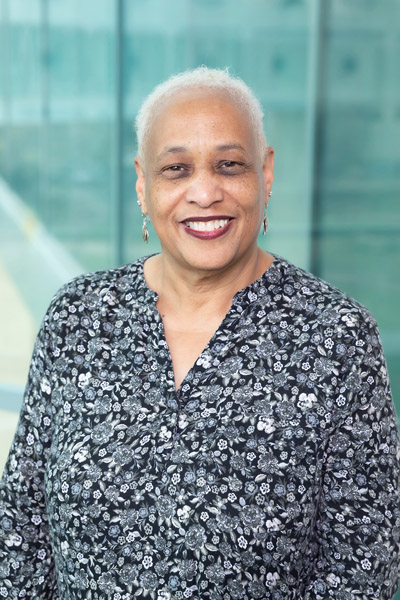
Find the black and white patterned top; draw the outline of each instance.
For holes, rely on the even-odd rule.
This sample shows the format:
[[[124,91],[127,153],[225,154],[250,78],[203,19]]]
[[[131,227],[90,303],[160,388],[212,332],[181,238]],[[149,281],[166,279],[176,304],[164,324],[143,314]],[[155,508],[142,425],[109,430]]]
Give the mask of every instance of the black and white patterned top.
[[[176,393],[170,356],[154,294],[144,283],[142,259],[132,265],[80,277],[65,286],[53,300],[36,342],[21,418],[5,471],[0,497],[0,598],[61,599],[210,599],[214,600],[389,599],[395,594],[398,579],[400,530],[398,436],[383,354],[375,322],[367,310],[331,286],[278,257],[262,277],[236,294],[229,312]]]

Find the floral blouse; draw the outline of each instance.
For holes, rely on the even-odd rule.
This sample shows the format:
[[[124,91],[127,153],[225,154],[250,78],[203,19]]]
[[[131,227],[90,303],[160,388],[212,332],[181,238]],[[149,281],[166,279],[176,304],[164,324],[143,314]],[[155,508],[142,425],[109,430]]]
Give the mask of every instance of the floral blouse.
[[[154,292],[145,285],[142,260],[116,269],[78,277],[60,290],[47,312],[36,343],[20,421],[5,470],[0,495],[0,598],[119,600],[136,598],[238,600],[389,599],[397,592],[400,530],[398,433],[377,326],[368,311],[335,288],[277,257],[260,279],[235,294],[230,310],[176,393],[172,365]]]

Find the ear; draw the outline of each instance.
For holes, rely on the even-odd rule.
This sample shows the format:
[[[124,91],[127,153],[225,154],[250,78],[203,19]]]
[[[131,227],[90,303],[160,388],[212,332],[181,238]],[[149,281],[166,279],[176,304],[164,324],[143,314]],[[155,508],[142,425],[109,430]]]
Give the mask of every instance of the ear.
[[[267,146],[266,153],[263,165],[263,174],[266,190],[266,204],[268,203],[269,195],[272,188],[272,184],[274,180],[274,150],[271,146]]]
[[[145,174],[143,169],[141,165],[140,158],[136,156],[135,161],[135,165],[137,176],[136,187],[136,191],[139,203],[143,214],[147,214],[147,209],[145,201]]]

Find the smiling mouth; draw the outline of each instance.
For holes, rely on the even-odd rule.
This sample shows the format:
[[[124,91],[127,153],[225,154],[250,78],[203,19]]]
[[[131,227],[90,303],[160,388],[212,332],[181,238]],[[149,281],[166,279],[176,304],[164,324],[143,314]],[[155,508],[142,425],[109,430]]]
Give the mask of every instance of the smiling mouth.
[[[184,221],[184,225],[190,229],[195,231],[202,232],[212,232],[225,227],[230,221],[229,217],[224,219],[219,219],[203,221],[193,220]]]

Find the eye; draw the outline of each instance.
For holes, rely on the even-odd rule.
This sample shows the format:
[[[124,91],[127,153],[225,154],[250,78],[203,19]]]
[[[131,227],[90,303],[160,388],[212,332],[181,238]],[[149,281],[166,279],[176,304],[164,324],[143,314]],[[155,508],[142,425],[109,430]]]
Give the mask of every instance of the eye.
[[[225,174],[230,175],[234,175],[243,173],[246,169],[245,163],[238,161],[232,161],[221,161],[218,165],[218,170],[221,171]]]
[[[181,170],[184,168],[180,165],[173,165],[171,166],[166,168],[166,170],[177,171]]]
[[[172,164],[174,165],[169,165],[165,167],[161,170],[163,176],[169,179],[175,179],[187,176],[189,172],[189,169],[187,165],[177,164]]]

